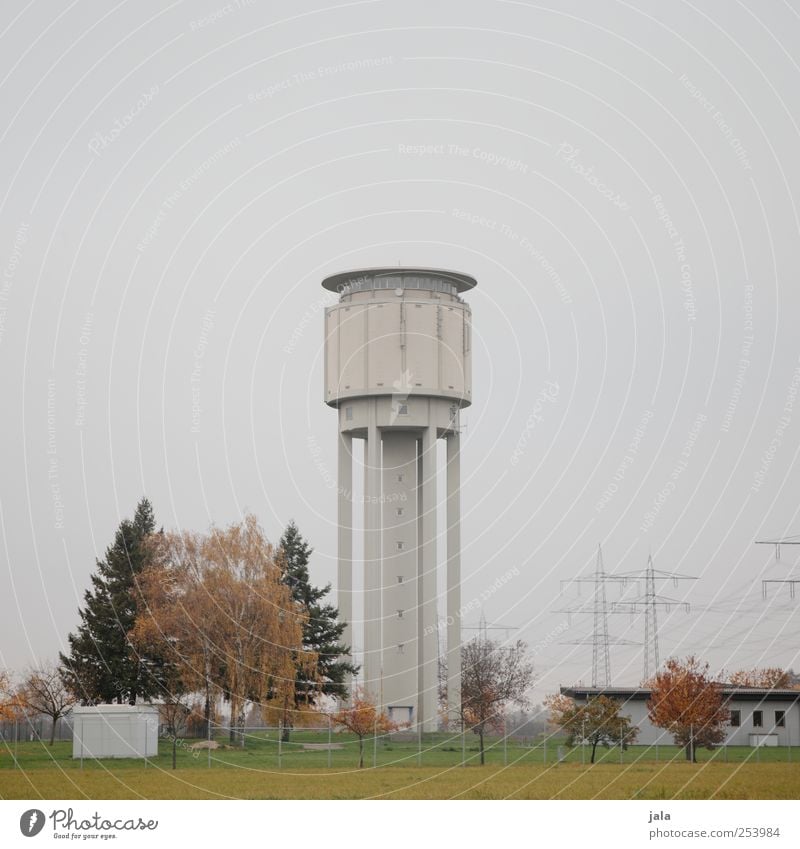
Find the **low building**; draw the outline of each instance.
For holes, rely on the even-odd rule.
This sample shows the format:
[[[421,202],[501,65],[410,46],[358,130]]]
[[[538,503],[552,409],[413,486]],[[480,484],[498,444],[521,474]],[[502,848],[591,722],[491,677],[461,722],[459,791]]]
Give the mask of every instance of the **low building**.
[[[158,752],[159,713],[157,707],[149,705],[132,705],[105,704],[95,706],[74,708],[72,713],[73,731],[73,758],[144,758],[157,756]]]
[[[731,716],[725,741],[720,745],[755,746],[800,746],[800,690],[763,688],[722,685],[721,692]],[[670,732],[655,726],[648,719],[647,703],[651,696],[651,688],[602,687],[577,687],[561,687],[561,694],[573,698],[578,705],[598,696],[606,696],[622,703],[621,713],[630,717],[631,723],[639,728],[636,745],[670,744],[674,741]]]

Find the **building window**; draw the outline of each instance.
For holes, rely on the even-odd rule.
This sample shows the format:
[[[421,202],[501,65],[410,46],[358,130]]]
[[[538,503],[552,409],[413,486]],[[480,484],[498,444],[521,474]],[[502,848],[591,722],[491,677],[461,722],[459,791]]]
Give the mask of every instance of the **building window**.
[[[398,575],[397,578],[397,582],[398,584],[402,584],[404,580],[404,578],[402,575]]]
[[[397,404],[397,415],[408,415],[408,404],[404,403]]]
[[[763,727],[763,711],[759,710],[753,712],[753,728],[759,728]]]
[[[398,551],[403,551],[405,547],[405,545],[403,541],[397,541],[396,543],[396,547]]]
[[[775,726],[781,728],[785,727],[785,711],[781,710],[775,710]]]
[[[730,725],[733,727],[740,727],[741,723],[741,710],[730,710]]]
[[[397,612],[398,619],[402,619],[404,615],[404,610],[402,609],[398,609]]]
[[[401,474],[397,474],[396,479],[398,483],[402,483],[404,479],[404,477],[402,473]]]
[[[348,406],[345,410],[345,416],[347,421],[352,421],[353,417],[353,410],[352,406]]]

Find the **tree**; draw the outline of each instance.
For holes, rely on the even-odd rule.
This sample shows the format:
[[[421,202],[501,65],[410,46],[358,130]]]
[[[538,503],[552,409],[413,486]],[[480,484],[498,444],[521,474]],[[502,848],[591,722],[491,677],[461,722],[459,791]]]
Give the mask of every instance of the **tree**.
[[[236,738],[236,727],[241,738],[248,704],[255,704],[265,713],[271,700],[280,705],[293,698],[298,666],[310,681],[314,675],[315,656],[302,648],[302,637],[305,615],[285,585],[273,551],[255,517],[249,514],[241,522],[222,529],[212,527],[207,535],[186,532],[161,534],[153,538],[153,564],[142,576],[140,613],[130,637],[137,645],[156,645],[188,691],[205,691],[208,711],[213,694],[221,694],[231,707],[231,740]]]
[[[669,731],[673,736],[677,745],[684,747],[687,760],[696,762],[696,750],[699,745],[711,749],[726,738],[724,726],[729,720],[729,712],[723,703],[721,686],[709,678],[709,663],[703,664],[693,656],[689,656],[682,664],[677,658],[671,658],[651,682],[652,693],[647,705],[649,719],[655,725]]]
[[[359,743],[359,769],[364,767],[364,739],[368,736],[389,733],[398,729],[398,725],[389,719],[385,712],[379,711],[374,703],[365,696],[363,692],[357,691],[353,696],[352,703],[348,706],[343,706],[331,716],[332,723],[345,728],[358,737]]]
[[[30,714],[40,714],[49,717],[51,722],[50,746],[54,743],[57,720],[70,712],[77,698],[66,686],[59,669],[54,664],[44,664],[38,668],[30,670],[17,692],[17,701]]]
[[[791,687],[791,673],[778,667],[769,667],[767,668],[755,668],[747,670],[740,670],[730,675],[729,683],[736,686],[753,687],[772,689],[782,689]]]
[[[533,668],[527,657],[527,645],[521,640],[507,647],[499,642],[477,637],[462,645],[462,690],[461,699],[462,719],[465,727],[469,727],[479,736],[480,750],[480,763],[485,764],[484,739],[487,730],[501,727],[506,706],[513,703],[522,707],[527,705],[526,692],[533,683]]]
[[[18,694],[13,685],[11,673],[5,670],[0,670],[0,721],[14,721],[18,718],[20,711],[20,706],[18,700]]]
[[[331,584],[316,588],[311,585],[308,564],[313,550],[302,536],[295,522],[291,520],[278,543],[277,560],[282,572],[283,580],[290,589],[293,599],[303,610],[307,618],[303,628],[303,647],[305,651],[315,654],[317,659],[314,680],[299,674],[295,688],[295,706],[299,708],[301,704],[315,704],[319,695],[331,696],[342,699],[348,696],[346,683],[348,676],[356,674],[359,670],[349,661],[350,647],[340,642],[347,623],[338,620],[338,608],[322,600],[330,593]]]
[[[105,560],[96,560],[97,572],[91,576],[92,588],[84,593],[85,606],[79,611],[80,623],[76,632],[69,635],[70,654],[59,656],[66,687],[84,703],[136,703],[137,698],[149,698],[157,688],[158,659],[143,656],[130,646],[128,635],[136,619],[136,586],[138,578],[146,565],[147,539],[156,529],[151,503],[143,497],[137,506],[133,520],[123,519],[116,533],[114,542],[106,551]]]
[[[620,745],[624,749],[635,741],[638,734],[638,728],[632,725],[630,717],[620,715],[621,705],[618,701],[601,695],[593,698],[582,704],[578,704],[572,699],[563,695],[557,695],[548,699],[546,703],[550,711],[551,722],[567,734],[567,745],[574,746],[578,741],[582,745],[588,742],[591,746],[590,763],[594,763],[598,744],[607,749],[610,745]]]

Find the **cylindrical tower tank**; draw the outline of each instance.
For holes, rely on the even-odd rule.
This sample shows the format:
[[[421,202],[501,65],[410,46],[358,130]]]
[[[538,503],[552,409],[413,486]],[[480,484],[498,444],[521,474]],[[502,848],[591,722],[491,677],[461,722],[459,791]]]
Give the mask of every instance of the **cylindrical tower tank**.
[[[471,310],[460,295],[477,285],[473,277],[449,271],[423,268],[378,268],[352,271],[325,278],[322,286],[339,294],[339,301],[325,312],[325,400],[339,414],[338,495],[339,541],[339,608],[344,621],[353,623],[352,562],[352,439],[365,439],[363,679],[364,690],[398,722],[434,731],[438,724],[437,695],[439,649],[436,590],[436,445],[439,438],[447,439],[447,619],[448,712],[456,722],[460,711],[460,410],[471,403]],[[353,644],[351,627],[345,637]]]

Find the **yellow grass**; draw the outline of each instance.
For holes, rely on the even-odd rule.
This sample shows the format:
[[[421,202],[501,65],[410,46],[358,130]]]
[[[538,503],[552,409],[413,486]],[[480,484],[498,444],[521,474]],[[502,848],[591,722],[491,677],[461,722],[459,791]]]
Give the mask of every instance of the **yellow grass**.
[[[181,769],[174,772],[155,767],[144,768],[67,770],[52,768],[0,771],[0,797],[7,799],[29,798],[62,799],[66,798],[121,799],[133,798],[172,799],[240,798],[249,799],[352,799],[375,798],[402,799],[593,799],[710,799],[797,799],[800,795],[800,765],[776,763],[758,764],[652,764],[584,766],[580,765],[491,767],[417,768],[385,768],[338,772],[294,771],[269,772],[227,767]]]

